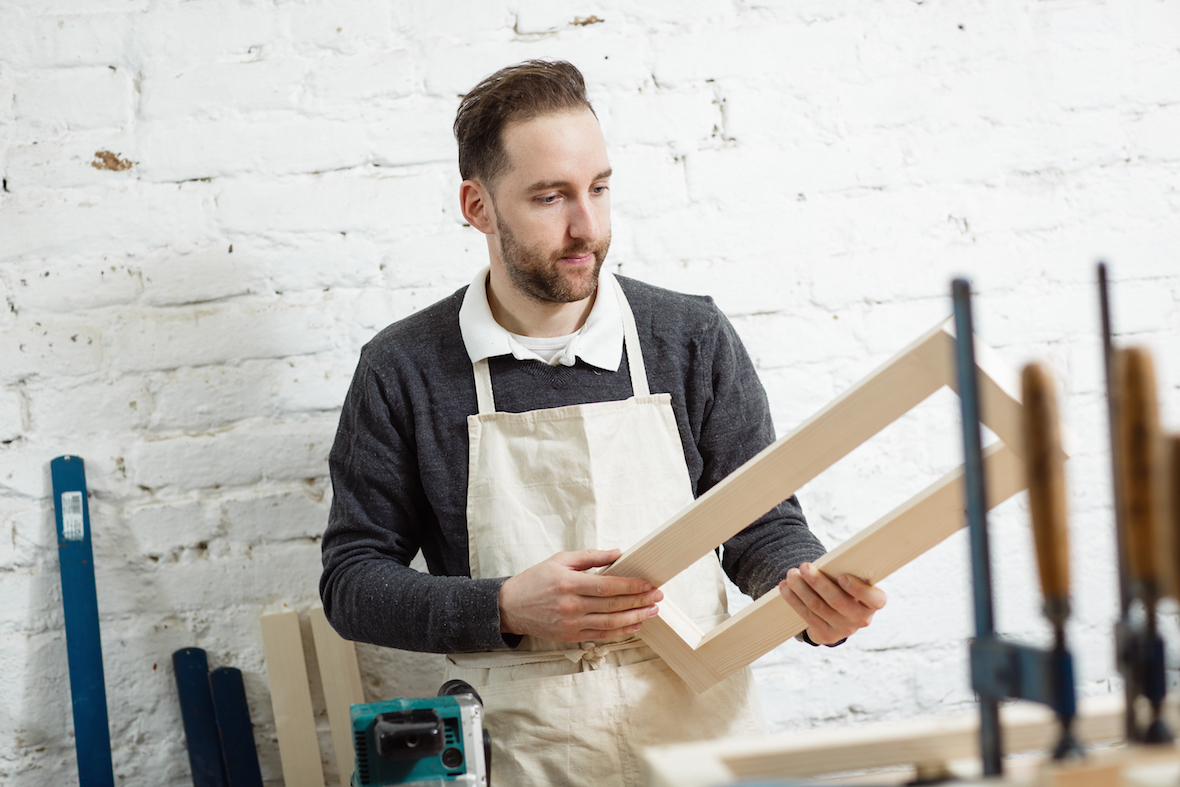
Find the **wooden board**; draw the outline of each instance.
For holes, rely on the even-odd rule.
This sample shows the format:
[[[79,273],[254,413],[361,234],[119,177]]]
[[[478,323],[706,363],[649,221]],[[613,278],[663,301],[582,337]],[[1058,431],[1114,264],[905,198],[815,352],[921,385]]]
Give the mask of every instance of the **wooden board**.
[[[898,766],[931,765],[979,757],[979,717],[976,712],[957,715],[884,722],[861,726],[837,727],[745,739],[729,739],[649,748],[642,754],[648,787],[711,787],[733,783],[740,779],[810,777],[826,774]],[[1029,702],[1002,707],[1001,714],[1005,749],[1009,754],[1051,750],[1059,735],[1057,719],[1049,709]],[[1084,745],[1108,744],[1119,740],[1123,733],[1123,700],[1118,694],[1082,700],[1074,732]]]
[[[775,442],[631,548],[602,574],[643,577],[659,586],[670,580],[945,385],[955,390],[953,325],[949,320],[932,329],[783,438]],[[658,617],[646,622],[639,635],[699,694],[804,628],[775,589],[712,632],[704,632],[665,599]],[[924,491],[827,556],[822,565],[829,574],[856,573],[874,582],[924,552],[964,525],[960,468]],[[976,342],[982,420],[1003,442],[989,453],[988,505],[993,506],[1026,487],[1019,462],[1024,452],[1017,378],[990,349]]]
[[[322,606],[316,605],[310,609],[309,614],[331,732],[336,761],[341,785],[347,785],[354,766],[355,755],[350,715],[350,705],[364,703],[363,689],[354,643],[339,636],[327,621]]]
[[[313,713],[308,677],[297,612],[289,611],[260,617],[261,630],[285,787],[324,787],[325,783]]]

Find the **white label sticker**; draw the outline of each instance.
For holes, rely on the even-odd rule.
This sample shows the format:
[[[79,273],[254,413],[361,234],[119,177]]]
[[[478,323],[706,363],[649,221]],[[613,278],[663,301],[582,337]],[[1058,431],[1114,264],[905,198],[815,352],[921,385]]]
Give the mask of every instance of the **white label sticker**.
[[[84,538],[83,494],[79,491],[62,492],[61,498],[63,539],[76,541]]]

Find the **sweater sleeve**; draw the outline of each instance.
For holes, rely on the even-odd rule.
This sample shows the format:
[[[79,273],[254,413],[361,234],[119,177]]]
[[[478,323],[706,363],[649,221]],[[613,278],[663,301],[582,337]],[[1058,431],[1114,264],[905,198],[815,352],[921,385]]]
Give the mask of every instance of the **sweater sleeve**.
[[[419,473],[419,463],[408,425],[399,419],[408,409],[395,392],[390,391],[362,356],[345,402],[329,461],[334,494],[322,546],[323,571],[319,588],[327,618],[342,637],[411,651],[452,652],[505,648],[517,643],[506,641],[499,631],[498,594],[504,579],[473,579],[469,576],[432,576],[409,567],[421,545],[423,529],[436,524]]]
[[[704,461],[703,474],[698,484],[697,495],[703,494],[776,439],[767,397],[747,352],[731,323],[718,309],[708,369],[712,403],[705,410],[697,445]],[[809,529],[797,498],[792,496],[761,517],[722,545],[722,567],[742,592],[756,598],[776,586],[790,568],[822,556],[826,550]]]

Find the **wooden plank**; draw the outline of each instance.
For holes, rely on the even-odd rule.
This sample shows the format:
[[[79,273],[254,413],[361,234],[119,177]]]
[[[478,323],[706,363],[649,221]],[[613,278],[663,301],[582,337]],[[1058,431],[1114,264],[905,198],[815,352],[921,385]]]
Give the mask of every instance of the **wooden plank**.
[[[663,658],[676,673],[697,693],[700,694],[726,677],[720,674],[695,651],[696,645],[701,641],[703,634],[693,621],[671,603],[665,601],[660,603],[660,615],[644,622],[641,631],[643,641]]]
[[[336,762],[341,784],[347,785],[354,766],[355,755],[350,715],[350,705],[364,703],[364,695],[354,643],[339,636],[327,621],[322,605],[315,605],[310,609],[309,614],[331,732]]]
[[[852,573],[873,585],[965,526],[962,471],[960,467],[890,513],[815,561],[815,567],[833,578]],[[728,676],[805,629],[806,625],[775,587],[752,604],[705,635],[696,651],[722,677]],[[994,444],[984,453],[989,492],[989,508],[1025,489],[1026,483],[1022,464],[1013,451],[1002,444]]]
[[[321,787],[325,785],[318,740],[315,725],[298,617],[295,611],[260,616],[261,630],[285,787]]]
[[[805,777],[832,773],[978,758],[978,713],[956,715],[884,722],[871,725],[848,727],[843,726],[756,738],[728,739],[649,748],[642,754],[648,787],[713,787],[740,779]],[[1058,722],[1050,709],[1030,703],[1020,703],[1000,709],[1007,753],[1050,750],[1059,736]],[[1086,745],[1105,744],[1119,740],[1123,733],[1123,701],[1118,694],[1081,700],[1074,732]]]
[[[620,576],[641,576],[661,586],[800,488],[945,384],[945,364],[942,360],[946,327],[940,324],[788,434],[766,448],[710,490],[636,544],[602,574]]]

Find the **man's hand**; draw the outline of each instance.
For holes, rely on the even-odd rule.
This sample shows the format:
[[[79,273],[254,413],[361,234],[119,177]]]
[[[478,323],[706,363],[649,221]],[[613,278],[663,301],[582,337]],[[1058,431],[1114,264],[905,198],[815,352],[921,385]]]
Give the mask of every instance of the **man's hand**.
[[[568,642],[606,639],[633,634],[639,630],[642,622],[657,615],[657,603],[664,595],[643,578],[612,577],[583,573],[589,569],[609,565],[621,556],[621,550],[584,550],[576,552],[562,552],[506,580],[501,587],[499,601],[501,632],[528,635]]]
[[[883,591],[851,575],[844,575],[836,582],[817,570],[809,563],[803,563],[797,568],[789,569],[786,579],[779,584],[779,589],[784,598],[808,625],[807,636],[813,642],[820,645],[836,643],[869,624],[875,612],[886,604],[886,596]]]

